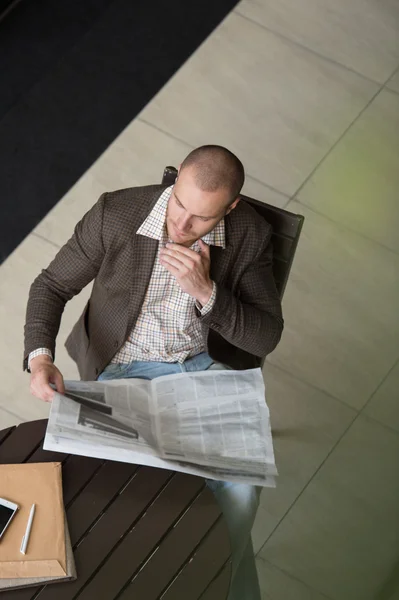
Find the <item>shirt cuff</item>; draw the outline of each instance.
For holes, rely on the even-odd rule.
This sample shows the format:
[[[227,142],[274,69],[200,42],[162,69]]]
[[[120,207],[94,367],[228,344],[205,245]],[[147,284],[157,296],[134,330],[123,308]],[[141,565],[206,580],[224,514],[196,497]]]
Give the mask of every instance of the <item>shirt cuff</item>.
[[[204,306],[201,306],[196,300],[195,304],[196,308],[200,311],[201,316],[204,316],[210,312],[214,305],[216,299],[217,287],[215,282],[211,282],[213,283],[212,293],[209,300],[208,301]]]
[[[46,348],[38,348],[30,353],[28,359],[28,369],[30,372],[30,363],[32,359],[38,356],[42,355],[46,355],[50,357],[53,360],[52,352]]]

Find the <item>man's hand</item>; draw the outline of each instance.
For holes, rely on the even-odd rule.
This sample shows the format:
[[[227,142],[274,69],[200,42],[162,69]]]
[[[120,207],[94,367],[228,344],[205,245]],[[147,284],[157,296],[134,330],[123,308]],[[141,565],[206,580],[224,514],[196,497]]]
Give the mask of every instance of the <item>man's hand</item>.
[[[50,357],[46,355],[39,355],[31,360],[30,365],[31,375],[30,386],[30,390],[33,395],[46,402],[52,401],[54,394],[54,390],[50,387],[50,383],[54,384],[58,392],[64,393],[65,391],[63,376],[59,370],[53,363]]]
[[[160,252],[160,263],[173,275],[183,291],[193,297],[204,307],[211,297],[213,286],[209,273],[210,267],[210,251],[209,246],[199,239],[199,243],[201,251],[200,254],[192,250],[178,244],[168,243]]]

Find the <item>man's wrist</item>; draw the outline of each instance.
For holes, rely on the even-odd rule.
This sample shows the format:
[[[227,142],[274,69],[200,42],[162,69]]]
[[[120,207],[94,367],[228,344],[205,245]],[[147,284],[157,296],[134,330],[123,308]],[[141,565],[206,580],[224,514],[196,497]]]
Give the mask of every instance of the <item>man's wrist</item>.
[[[197,302],[203,307],[204,306],[208,303],[212,295],[213,289],[213,284],[211,281],[207,290],[206,290],[196,297]]]
[[[44,364],[53,364],[53,360],[52,359],[49,355],[45,354],[41,354],[31,359],[29,363],[29,368],[31,372],[35,371],[39,367]]]
[[[51,351],[47,348],[41,347],[42,348],[38,348],[30,353],[28,359],[28,372],[32,371],[31,370],[31,364],[34,359],[41,357],[47,357],[46,361],[42,361],[43,365],[45,363],[43,362],[48,362],[52,363],[53,361],[53,355]],[[37,361],[35,364],[37,365],[41,361]]]

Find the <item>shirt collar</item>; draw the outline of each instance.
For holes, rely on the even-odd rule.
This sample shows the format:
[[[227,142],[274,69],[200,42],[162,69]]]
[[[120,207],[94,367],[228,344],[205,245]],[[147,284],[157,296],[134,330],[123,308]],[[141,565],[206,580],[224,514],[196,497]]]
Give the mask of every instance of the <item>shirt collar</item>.
[[[143,235],[157,240],[162,242],[167,240],[165,229],[167,207],[173,187],[172,185],[163,191],[152,210],[136,232],[139,235]],[[201,238],[206,244],[210,245],[219,246],[225,249],[225,223],[223,217],[220,222],[216,225],[214,229]],[[195,247],[197,242],[192,245]]]

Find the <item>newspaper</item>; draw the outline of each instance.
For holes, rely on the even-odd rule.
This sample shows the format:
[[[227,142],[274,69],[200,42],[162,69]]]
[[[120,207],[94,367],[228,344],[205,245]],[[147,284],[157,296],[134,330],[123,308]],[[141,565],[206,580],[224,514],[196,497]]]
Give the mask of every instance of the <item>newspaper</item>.
[[[276,472],[268,408],[265,401],[265,388],[260,368],[245,371],[215,370],[164,376],[152,380],[128,379],[95,382],[67,381],[65,395],[56,393],[51,408],[43,449],[170,469],[218,480],[249,483],[261,486],[274,487]]]

